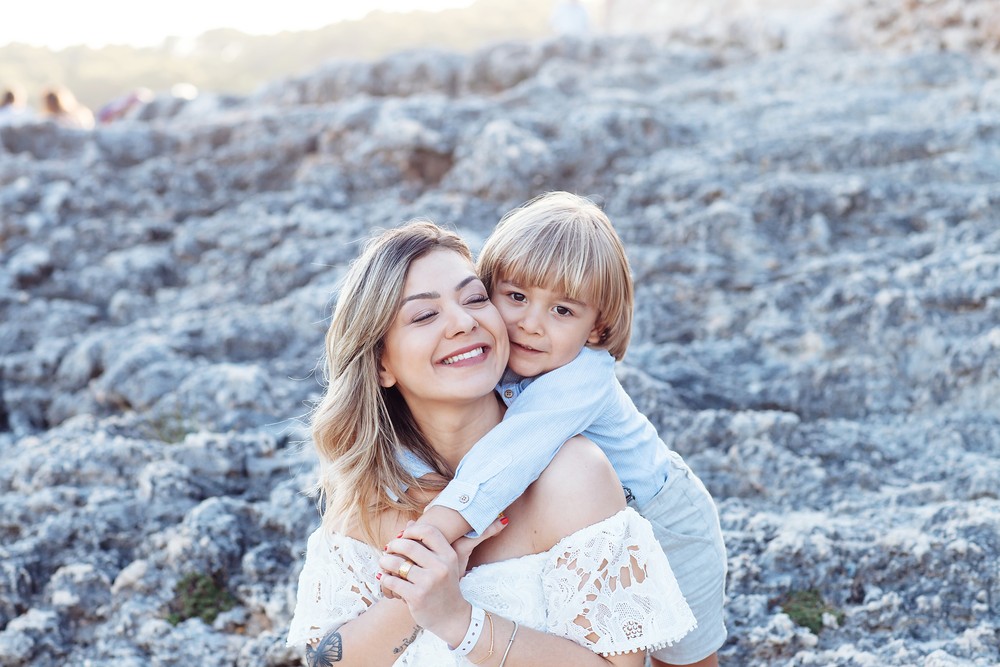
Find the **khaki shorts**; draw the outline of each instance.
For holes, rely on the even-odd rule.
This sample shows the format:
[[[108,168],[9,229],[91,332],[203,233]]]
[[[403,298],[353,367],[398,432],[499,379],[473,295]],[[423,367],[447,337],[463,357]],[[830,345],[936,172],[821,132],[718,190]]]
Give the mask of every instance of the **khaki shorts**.
[[[655,535],[667,556],[680,588],[697,621],[697,627],[675,644],[661,649],[652,655],[659,660],[676,665],[692,664],[719,650],[725,642],[727,635],[724,619],[724,606],[727,558],[716,506],[704,485],[676,453],[671,452],[671,466],[666,482],[654,498],[641,508],[629,503],[652,524]]]

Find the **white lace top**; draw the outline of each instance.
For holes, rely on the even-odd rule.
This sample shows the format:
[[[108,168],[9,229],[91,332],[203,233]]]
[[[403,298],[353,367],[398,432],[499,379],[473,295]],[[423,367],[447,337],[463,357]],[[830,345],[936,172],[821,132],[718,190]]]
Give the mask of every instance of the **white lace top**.
[[[530,628],[565,637],[603,655],[659,648],[676,642],[697,624],[679,588],[673,573],[649,523],[629,507],[611,517],[569,535],[546,552],[481,565],[470,570],[459,583],[467,601]],[[297,604],[286,642],[300,646],[319,638],[356,617],[382,596],[376,576],[380,552],[362,542],[337,534],[325,534],[321,527],[309,537],[305,564],[298,583]],[[451,654],[444,641],[425,630],[398,658],[394,666],[443,666],[472,664]]]

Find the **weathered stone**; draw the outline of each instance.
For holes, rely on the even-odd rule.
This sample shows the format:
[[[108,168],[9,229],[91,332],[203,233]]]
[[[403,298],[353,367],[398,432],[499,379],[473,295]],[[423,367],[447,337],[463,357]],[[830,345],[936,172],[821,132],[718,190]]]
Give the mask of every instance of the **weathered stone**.
[[[545,190],[572,189],[602,202],[625,242],[637,284],[633,340],[618,377],[668,445],[684,457],[716,497],[729,552],[728,640],[720,660],[733,665],[993,665],[999,661],[1000,367],[1000,190],[996,9],[988,0],[769,2],[634,3],[623,0],[616,32],[642,17],[645,28],[670,22],[671,33],[497,45],[466,56],[419,50],[370,63],[335,63],[246,97],[161,98],[125,122],[84,133],[37,122],[0,131],[0,665],[296,665],[303,649],[283,646],[307,535],[319,523],[307,413],[322,389],[318,357],[337,286],[370,231],[424,215],[457,230],[478,250],[504,211]],[[176,582],[191,574],[214,577],[236,601],[212,623],[166,620]],[[797,623],[781,601],[801,591],[817,591],[828,606],[819,636]],[[780,5],[789,11],[747,15],[751,4]]]

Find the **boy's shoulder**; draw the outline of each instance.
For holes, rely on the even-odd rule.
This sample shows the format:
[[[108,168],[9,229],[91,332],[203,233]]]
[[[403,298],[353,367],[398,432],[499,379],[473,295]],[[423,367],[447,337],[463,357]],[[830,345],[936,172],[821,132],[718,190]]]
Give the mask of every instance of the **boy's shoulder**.
[[[607,350],[585,346],[575,358],[563,366],[549,372],[548,374],[565,371],[566,376],[573,372],[590,374],[600,372],[614,374],[616,360]]]

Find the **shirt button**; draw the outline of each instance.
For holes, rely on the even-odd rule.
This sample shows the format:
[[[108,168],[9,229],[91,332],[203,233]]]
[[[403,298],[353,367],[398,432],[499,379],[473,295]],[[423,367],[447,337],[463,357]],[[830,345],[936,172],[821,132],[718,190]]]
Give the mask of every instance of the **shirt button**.
[[[469,496],[465,494],[461,494],[458,498],[459,501],[464,504],[469,502]]]
[[[508,389],[504,391],[504,397],[508,399],[513,398],[514,393],[512,389]]]

